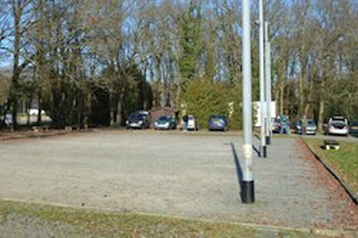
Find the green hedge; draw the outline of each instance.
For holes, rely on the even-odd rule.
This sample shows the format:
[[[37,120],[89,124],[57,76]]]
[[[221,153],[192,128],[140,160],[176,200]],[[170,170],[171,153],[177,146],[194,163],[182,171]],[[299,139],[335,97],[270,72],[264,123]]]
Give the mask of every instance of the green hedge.
[[[207,128],[207,122],[211,114],[212,115],[226,115],[229,119],[231,129],[242,129],[241,89],[237,87],[231,87],[225,83],[221,82],[214,82],[211,80],[207,80],[195,80],[189,83],[185,92],[182,97],[181,104],[181,111],[188,114],[192,114],[197,118],[200,128]]]

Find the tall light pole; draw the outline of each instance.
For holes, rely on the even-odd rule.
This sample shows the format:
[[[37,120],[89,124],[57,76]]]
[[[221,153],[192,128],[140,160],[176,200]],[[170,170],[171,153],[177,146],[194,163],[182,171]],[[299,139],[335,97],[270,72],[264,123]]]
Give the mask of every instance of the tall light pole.
[[[252,151],[252,96],[251,89],[252,91],[251,74],[251,47],[250,40],[251,42],[250,31],[250,9],[249,0],[243,0],[242,3],[243,44],[242,54],[243,72],[243,134],[244,138],[243,151],[244,158],[243,175],[243,180],[241,183],[241,195],[243,203],[252,203],[255,201],[254,190],[254,184],[252,172],[253,168]]]
[[[268,24],[265,20],[265,60],[266,90],[266,110],[267,114],[266,119],[267,117],[266,124],[266,144],[269,145],[271,144],[272,131],[271,120],[271,113],[272,115],[271,108],[271,51],[268,30]]]
[[[263,10],[263,0],[260,0],[259,3],[259,51],[260,57],[259,55],[260,77],[260,116],[261,120],[260,135],[261,140],[260,153],[260,157],[262,158],[266,158],[267,156],[267,152],[266,141],[265,132],[266,120],[268,119],[265,120],[266,115],[265,111],[265,96],[264,65],[264,31]]]

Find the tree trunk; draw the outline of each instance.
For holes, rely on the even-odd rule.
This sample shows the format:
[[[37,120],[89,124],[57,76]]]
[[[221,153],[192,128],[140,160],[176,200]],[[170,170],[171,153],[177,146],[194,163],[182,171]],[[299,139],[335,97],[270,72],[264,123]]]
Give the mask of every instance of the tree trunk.
[[[31,117],[29,109],[31,108],[32,102],[32,94],[28,100],[27,99],[26,105],[27,103],[26,108],[27,122],[27,126],[30,126],[30,117]]]
[[[299,80],[299,104],[298,113],[300,117],[302,117],[304,112],[305,103],[304,96],[304,80],[302,75]]]
[[[162,76],[161,74],[162,74],[160,66],[160,59],[157,59],[160,57],[155,57],[156,60],[155,61],[157,73],[156,91],[155,100],[155,107],[162,107],[162,93],[163,95],[162,88],[162,84],[161,80]]]
[[[121,125],[122,121],[122,109],[123,111],[122,104],[122,99],[121,99],[117,101],[116,110],[116,123],[119,125]],[[123,98],[122,96],[119,98]]]
[[[21,28],[21,22],[22,10],[21,1],[19,0],[17,2],[13,1],[12,4],[13,11],[14,17],[14,42],[13,47],[14,51],[13,55],[14,59],[13,66],[13,73],[11,82],[10,97],[10,101],[12,116],[11,130],[15,130],[17,127],[17,115],[18,101],[19,81],[20,71],[19,64],[20,50]]]
[[[284,113],[284,82],[282,79],[280,82],[279,90],[280,96],[279,103],[280,107],[279,111],[279,115],[283,115]]]
[[[304,110],[303,108],[303,114],[301,116],[305,115],[308,116],[312,117],[313,115],[310,114],[311,104],[313,102],[312,97],[313,88],[314,86],[312,80],[309,84],[309,89],[307,95],[306,101],[304,105],[303,106]]]
[[[37,123],[39,126],[42,122],[42,113],[41,115],[42,107],[42,96],[41,91],[39,88],[38,95],[38,112],[37,119]]]
[[[85,100],[85,106],[84,123],[84,129],[88,129],[89,127],[89,115],[91,115],[91,101],[92,99],[90,91],[88,94],[87,92],[87,96]]]
[[[323,116],[324,116],[325,104],[323,97],[321,97],[319,102],[319,106],[318,121],[318,128],[317,128],[319,132],[322,132],[324,119]]]
[[[115,118],[116,120],[115,115],[116,115],[114,107],[115,102],[114,99],[113,91],[111,88],[109,96],[110,113],[110,124],[112,127],[115,123]]]
[[[177,84],[175,98],[175,105],[177,110],[180,110],[181,108],[180,102],[181,88],[181,84],[182,80],[181,79],[181,75],[179,71],[177,78]]]

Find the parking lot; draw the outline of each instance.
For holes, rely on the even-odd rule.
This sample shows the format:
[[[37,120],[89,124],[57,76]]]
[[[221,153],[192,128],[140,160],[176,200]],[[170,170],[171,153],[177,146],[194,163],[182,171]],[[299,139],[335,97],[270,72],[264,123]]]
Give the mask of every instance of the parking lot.
[[[237,132],[221,133],[171,132],[134,130],[100,131],[37,139],[28,139],[0,142],[0,198],[40,203],[79,207],[90,209],[126,212],[134,212],[222,221],[227,221],[286,226],[302,228],[311,228],[321,224],[328,228],[351,228],[357,225],[348,217],[352,205],[348,196],[342,195],[343,191],[330,175],[319,170],[317,163],[311,158],[295,138],[275,138],[269,149],[269,158],[260,159],[254,154],[255,204],[242,204],[240,197],[240,188],[238,180],[238,168],[234,154],[241,163],[242,136]]]

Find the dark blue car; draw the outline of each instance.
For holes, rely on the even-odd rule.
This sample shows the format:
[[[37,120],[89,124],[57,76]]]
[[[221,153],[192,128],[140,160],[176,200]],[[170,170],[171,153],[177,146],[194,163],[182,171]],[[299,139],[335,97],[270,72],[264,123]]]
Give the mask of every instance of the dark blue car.
[[[228,121],[226,117],[227,116],[221,115],[211,115],[208,121],[208,128],[210,131],[215,130],[227,131],[229,128]]]
[[[349,134],[350,134],[354,136],[358,137],[358,121],[355,121],[350,123]]]

